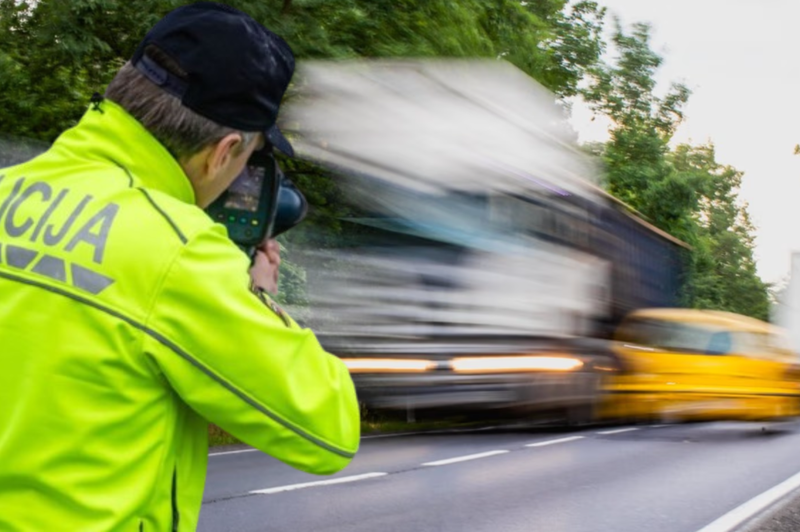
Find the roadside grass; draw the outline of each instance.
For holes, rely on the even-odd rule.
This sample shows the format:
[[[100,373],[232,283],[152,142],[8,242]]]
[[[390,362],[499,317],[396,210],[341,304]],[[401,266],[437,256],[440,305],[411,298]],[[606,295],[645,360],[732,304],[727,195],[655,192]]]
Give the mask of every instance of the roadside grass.
[[[217,426],[209,423],[209,447],[213,447],[225,445],[238,444],[242,443],[241,441],[227,433]]]
[[[362,407],[361,420],[361,435],[391,434],[409,432],[419,432],[450,429],[475,425],[475,422],[462,417],[444,416],[430,416],[409,418],[408,414],[404,411],[392,412],[375,412]]]
[[[409,432],[441,430],[472,427],[476,426],[481,423],[461,417],[454,417],[438,418],[434,417],[410,420],[405,412],[374,412],[362,407],[361,412],[361,435],[393,434]],[[243,443],[215,425],[209,424],[209,447]]]

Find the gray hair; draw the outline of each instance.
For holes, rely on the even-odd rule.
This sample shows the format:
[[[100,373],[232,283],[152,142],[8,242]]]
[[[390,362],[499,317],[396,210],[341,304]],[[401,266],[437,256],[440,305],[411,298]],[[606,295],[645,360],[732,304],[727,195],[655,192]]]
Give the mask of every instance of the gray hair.
[[[206,147],[217,142],[227,135],[235,133],[242,135],[241,150],[250,145],[257,136],[258,132],[243,132],[221,125],[198,114],[181,104],[179,99],[163,90],[150,81],[128,61],[116,75],[105,91],[105,97],[117,103],[142,124],[178,161],[196,154]]]

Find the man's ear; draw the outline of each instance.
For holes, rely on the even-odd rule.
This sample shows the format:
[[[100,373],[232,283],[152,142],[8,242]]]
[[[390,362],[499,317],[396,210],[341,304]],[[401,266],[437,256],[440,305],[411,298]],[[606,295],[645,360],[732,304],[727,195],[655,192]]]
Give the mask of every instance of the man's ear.
[[[230,133],[213,145],[206,155],[206,174],[210,176],[216,176],[221,168],[225,168],[230,162],[244,147],[242,143],[243,141],[241,134],[235,133]]]
[[[217,182],[221,169],[243,150],[241,134],[231,133],[212,145],[207,146],[197,153],[187,158],[180,160],[179,163],[190,181],[195,192],[195,202],[203,208],[219,195],[223,187]]]

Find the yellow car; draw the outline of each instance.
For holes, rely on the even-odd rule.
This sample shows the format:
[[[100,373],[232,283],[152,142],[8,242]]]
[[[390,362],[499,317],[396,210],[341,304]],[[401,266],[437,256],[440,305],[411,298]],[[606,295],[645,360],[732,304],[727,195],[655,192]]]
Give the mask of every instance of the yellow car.
[[[630,314],[616,332],[614,349],[623,368],[606,381],[600,416],[608,420],[649,420],[672,421],[697,420],[744,420],[761,421],[785,419],[800,415],[800,358],[788,346],[788,340],[781,329],[756,319],[726,312],[684,309],[645,309]]]

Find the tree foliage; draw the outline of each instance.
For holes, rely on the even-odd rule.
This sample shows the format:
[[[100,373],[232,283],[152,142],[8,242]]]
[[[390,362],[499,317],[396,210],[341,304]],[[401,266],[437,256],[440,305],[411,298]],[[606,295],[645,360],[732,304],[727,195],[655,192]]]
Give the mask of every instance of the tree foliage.
[[[602,151],[607,170],[607,189],[613,194],[647,216],[658,226],[680,237],[687,231],[686,222],[693,209],[693,193],[691,184],[676,178],[667,157],[671,138],[683,117],[682,109],[689,97],[688,88],[674,83],[665,97],[656,96],[654,75],[663,60],[649,48],[650,28],[647,24],[635,24],[631,35],[625,34],[618,22],[612,41],[620,56],[614,65],[599,64],[590,71],[591,83],[582,95],[594,110],[612,119],[611,138]]]
[[[508,0],[464,0],[458,3],[444,0],[341,0],[333,3],[325,0],[231,0],[226,3],[244,10],[289,41],[298,58],[410,57],[504,57],[561,95],[574,95],[583,73],[597,61],[603,49],[602,32],[603,10],[593,1],[581,0],[569,5],[566,0],[524,3]],[[80,117],[92,92],[102,90],[122,63],[129,58],[146,31],[166,13],[190,0],[0,0],[0,121],[3,133],[51,141]]]
[[[38,1],[0,0],[0,121],[2,133],[51,141],[64,129],[74,124],[83,112],[92,93],[101,91],[150,26],[159,19],[157,5],[165,3],[152,1],[120,2],[113,0]]]
[[[582,95],[594,110],[612,119],[610,139],[605,145],[591,148],[604,160],[608,190],[646,216],[652,223],[691,245],[683,296],[687,305],[699,308],[726,310],[765,319],[769,316],[768,286],[758,277],[753,257],[754,229],[745,204],[739,200],[738,194],[743,174],[735,168],[717,163],[713,144],[697,146],[680,145],[671,150],[670,142],[683,117],[683,109],[691,93],[683,84],[672,84],[664,97],[656,94],[655,74],[663,59],[650,48],[650,26],[636,23],[627,35],[617,22],[613,42],[619,54],[614,65],[600,64],[591,70],[591,82]]]
[[[694,305],[700,308],[720,309],[752,316],[767,320],[770,313],[770,299],[769,286],[759,278],[753,256],[754,244],[754,228],[747,210],[747,205],[738,199],[743,173],[728,165],[722,165],[716,161],[714,145],[710,144],[695,147],[683,144],[678,146],[669,156],[677,177],[694,185],[696,190],[696,198],[691,239],[694,250],[692,257],[692,276],[686,287],[687,293]]]

